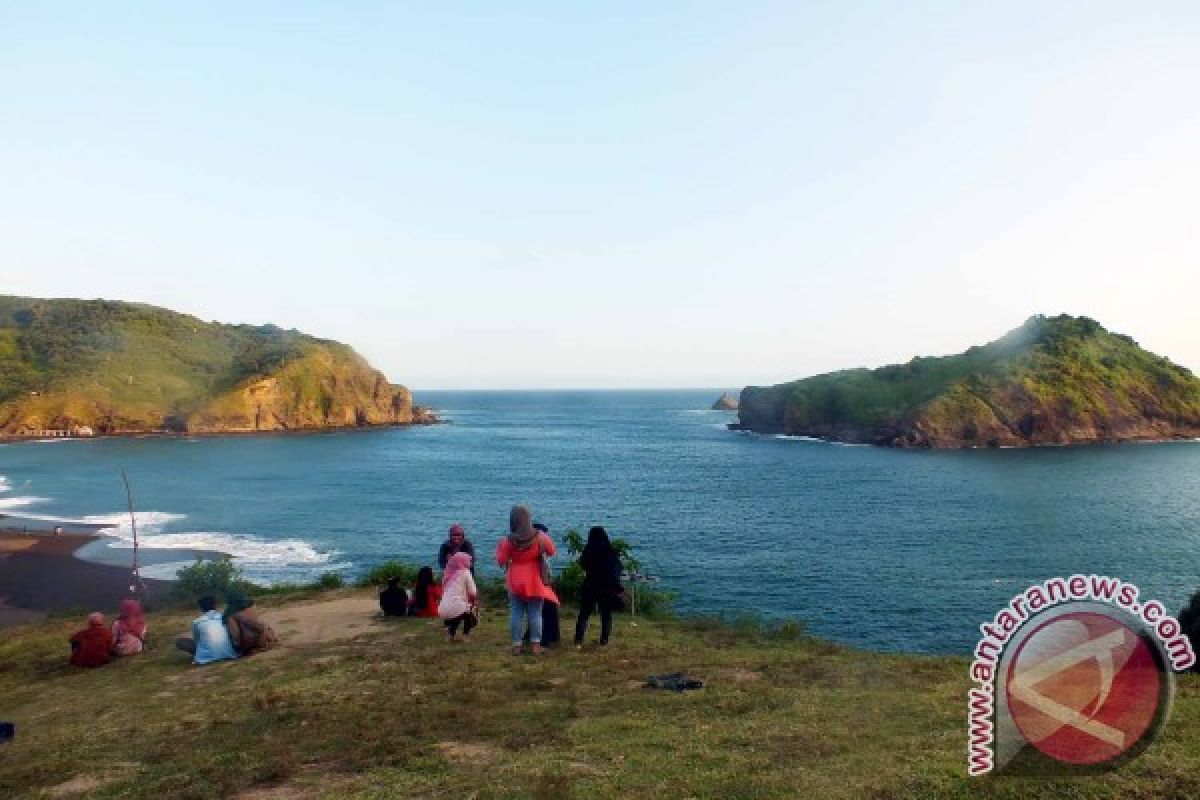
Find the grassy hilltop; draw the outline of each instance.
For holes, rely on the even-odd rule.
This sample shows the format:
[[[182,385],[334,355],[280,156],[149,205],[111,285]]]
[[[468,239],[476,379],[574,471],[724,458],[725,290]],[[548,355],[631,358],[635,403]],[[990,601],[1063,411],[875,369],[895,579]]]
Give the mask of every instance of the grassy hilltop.
[[[740,396],[740,426],[747,430],[804,435],[880,445],[930,447],[1017,446],[1192,437],[1200,436],[1200,380],[1186,369],[1139,347],[1131,337],[1109,332],[1093,319],[1063,315],[1051,318],[1036,316],[994,342],[947,357],[914,358],[906,364],[830,373],[771,387],[747,387]]]
[[[247,431],[406,423],[414,420],[411,398],[405,387],[395,386],[346,345],[271,326],[225,325],[147,305],[99,300],[47,300],[0,296],[0,434],[19,435],[39,430],[90,427],[97,433],[167,430],[194,432]]]
[[[560,649],[540,658],[507,654],[505,609],[485,609],[482,627],[467,644],[449,644],[437,620],[382,620],[374,616],[375,593],[346,590],[263,600],[264,611],[284,636],[283,648],[242,661],[195,669],[170,644],[193,614],[169,611],[149,615],[152,650],[95,671],[67,668],[66,637],[81,620],[59,620],[5,631],[0,641],[0,718],[17,722],[17,739],[0,747],[0,797],[289,799],[348,798],[742,799],[759,798],[1178,798],[1200,796],[1200,679],[1182,675],[1172,720],[1146,754],[1112,774],[1076,779],[966,778],[966,663],[963,659],[870,654],[783,631],[699,621],[618,619],[609,649]],[[685,670],[706,680],[705,689],[681,694],[640,689],[645,675]]]

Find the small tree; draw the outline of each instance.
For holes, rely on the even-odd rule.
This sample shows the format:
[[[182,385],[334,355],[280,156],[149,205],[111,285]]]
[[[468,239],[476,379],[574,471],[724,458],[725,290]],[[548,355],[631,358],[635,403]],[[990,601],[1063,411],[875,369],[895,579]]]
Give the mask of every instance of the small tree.
[[[194,598],[205,595],[224,596],[233,588],[245,587],[246,583],[240,569],[229,556],[221,556],[216,558],[205,560],[197,558],[194,564],[180,569],[177,574],[177,581],[173,591],[180,596]]]
[[[390,560],[376,566],[359,578],[358,583],[360,587],[374,587],[386,585],[390,578],[396,578],[404,585],[415,585],[418,568],[397,560]]]
[[[343,575],[340,572],[332,571],[322,573],[318,578],[317,585],[324,589],[336,589],[343,588],[345,584]]]
[[[563,542],[572,561],[557,574],[555,588],[561,599],[576,604],[580,601],[584,572],[578,561],[586,544],[585,538],[576,530],[570,529],[563,535]],[[672,592],[656,590],[643,586],[637,589],[637,612],[649,616],[664,616],[670,613],[675,596]],[[641,571],[643,564],[633,553],[633,546],[624,538],[614,537],[610,541],[619,558],[623,571],[627,573],[636,573]]]

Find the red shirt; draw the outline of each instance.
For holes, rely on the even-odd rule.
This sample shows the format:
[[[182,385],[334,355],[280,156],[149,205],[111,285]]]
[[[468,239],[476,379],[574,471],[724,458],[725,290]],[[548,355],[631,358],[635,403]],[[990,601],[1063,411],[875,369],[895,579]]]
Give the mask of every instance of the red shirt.
[[[438,617],[438,609],[443,593],[443,589],[441,585],[437,584],[431,584],[427,590],[427,602],[424,608],[414,609],[414,615],[420,617]]]
[[[108,663],[112,657],[113,639],[108,626],[91,626],[71,636],[72,653],[70,659],[70,665],[89,668],[102,666]]]

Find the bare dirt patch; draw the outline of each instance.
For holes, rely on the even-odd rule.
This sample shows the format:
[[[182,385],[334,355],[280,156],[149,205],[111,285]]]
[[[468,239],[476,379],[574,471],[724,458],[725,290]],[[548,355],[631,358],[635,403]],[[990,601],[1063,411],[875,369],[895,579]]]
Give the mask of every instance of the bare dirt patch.
[[[491,765],[500,759],[502,755],[501,749],[489,744],[477,742],[466,742],[444,741],[438,743],[436,747],[443,758],[452,763],[468,765]]]
[[[77,775],[66,781],[46,789],[45,794],[50,797],[69,797],[86,793],[90,794],[106,786],[124,780],[141,767],[139,763],[125,762],[116,762],[108,765],[101,777],[90,775]]]
[[[740,684],[757,682],[763,679],[762,673],[738,667],[734,667],[726,670],[722,670],[718,673],[730,682],[736,684]]]
[[[305,788],[283,785],[285,786],[252,788],[241,792],[234,796],[234,800],[306,800],[316,795],[313,790]]]
[[[357,594],[353,596],[324,601],[290,606],[277,610],[263,610],[263,617],[279,634],[281,648],[351,639],[365,633],[382,630],[376,598],[370,595]]]

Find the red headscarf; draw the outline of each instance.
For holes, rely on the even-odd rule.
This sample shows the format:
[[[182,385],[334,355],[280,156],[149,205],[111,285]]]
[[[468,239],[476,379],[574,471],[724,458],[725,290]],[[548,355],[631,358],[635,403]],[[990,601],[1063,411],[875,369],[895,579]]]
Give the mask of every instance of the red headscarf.
[[[139,638],[144,638],[146,631],[146,624],[142,608],[139,602],[133,598],[127,598],[121,602],[120,612],[117,619],[123,629]]]

